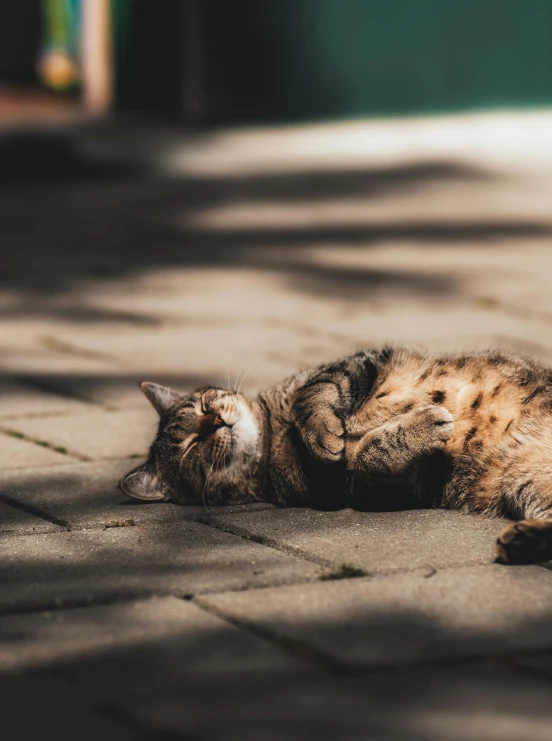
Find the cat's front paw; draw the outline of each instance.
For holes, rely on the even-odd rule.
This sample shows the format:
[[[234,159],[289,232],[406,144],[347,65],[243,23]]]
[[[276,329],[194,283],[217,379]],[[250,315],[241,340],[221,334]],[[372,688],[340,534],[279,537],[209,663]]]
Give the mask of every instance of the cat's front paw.
[[[412,411],[412,422],[409,432],[417,441],[420,447],[425,451],[430,452],[442,448],[453,434],[454,428],[454,424],[452,415],[443,405],[428,405]]]
[[[336,462],[342,459],[345,445],[345,431],[344,426],[340,419],[332,414],[318,414],[311,417],[306,425],[303,426],[302,435],[304,441],[313,456],[319,460],[330,463]]]

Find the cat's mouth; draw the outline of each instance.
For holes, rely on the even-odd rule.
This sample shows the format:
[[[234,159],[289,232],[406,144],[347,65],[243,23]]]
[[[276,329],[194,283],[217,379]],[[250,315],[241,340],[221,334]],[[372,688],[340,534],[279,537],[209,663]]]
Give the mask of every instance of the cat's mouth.
[[[218,467],[223,467],[231,461],[231,456],[233,444],[232,433],[233,424],[228,422],[219,414],[203,414],[199,420],[198,431],[187,438],[180,444],[182,450],[181,461],[198,445],[202,443],[209,443],[212,448],[212,463]]]

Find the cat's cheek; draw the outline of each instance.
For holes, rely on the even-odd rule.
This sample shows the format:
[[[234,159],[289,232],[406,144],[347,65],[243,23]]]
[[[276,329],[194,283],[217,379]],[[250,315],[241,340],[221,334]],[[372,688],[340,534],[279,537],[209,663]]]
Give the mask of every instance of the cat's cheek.
[[[260,436],[258,426],[249,408],[242,402],[238,406],[238,410],[240,414],[239,418],[232,427],[232,441],[234,450],[238,453],[243,453],[252,454],[258,448]]]
[[[237,452],[251,453],[257,448],[259,441],[259,431],[253,419],[251,417],[247,418],[243,418],[234,426],[232,434],[233,441],[233,445]]]

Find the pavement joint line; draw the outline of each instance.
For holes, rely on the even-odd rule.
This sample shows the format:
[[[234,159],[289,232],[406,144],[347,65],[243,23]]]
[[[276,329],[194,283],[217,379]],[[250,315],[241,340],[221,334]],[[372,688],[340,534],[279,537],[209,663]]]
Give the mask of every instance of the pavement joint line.
[[[63,398],[74,400],[90,405],[92,407],[103,408],[104,405],[99,404],[86,397],[68,390],[58,385],[54,382],[48,382],[47,380],[34,378],[24,375],[19,375],[14,378],[18,383],[25,385],[29,388],[40,391],[55,396],[59,396]]]
[[[62,526],[68,531],[73,532],[87,532],[102,531],[106,529],[106,524],[109,520],[105,522],[83,523],[85,524],[73,523],[60,519],[59,522],[66,523]],[[139,522],[135,523],[134,527],[159,527],[164,524],[173,525],[181,523],[192,522],[200,524],[206,524],[200,521],[201,516],[196,516],[192,515],[181,520],[169,521],[165,523],[147,522]],[[34,509],[33,505],[25,505],[19,500],[13,499],[8,495],[0,493],[0,500],[7,504],[26,511],[34,513],[43,512],[38,508]],[[33,530],[26,531],[18,529],[17,531],[8,531],[11,536],[16,537],[24,537],[30,535],[36,534]],[[242,515],[247,514],[252,510],[247,510],[235,514]],[[109,460],[127,460],[126,458],[108,459]],[[270,508],[268,507],[262,510],[257,509],[253,511],[266,511]],[[20,471],[20,469],[0,469],[0,470],[7,470]],[[50,516],[45,514],[43,515],[36,515],[45,518]],[[59,464],[53,464],[51,467],[57,468]],[[86,461],[92,463],[96,461]],[[46,535],[47,533],[38,533]]]
[[[69,418],[75,414],[71,411],[58,410],[60,411],[38,412],[31,412],[23,414],[8,414],[4,415],[0,414],[0,420],[3,424],[4,422],[39,419],[46,419],[50,418],[54,419],[63,418]]]
[[[0,608],[0,618],[14,616],[40,614],[46,612],[59,612],[140,602],[147,602],[156,598],[171,597],[192,603],[196,607],[239,629],[255,635],[299,659],[333,675],[346,678],[363,677],[371,674],[392,673],[405,669],[426,668],[442,668],[464,666],[479,663],[483,661],[508,667],[537,679],[551,681],[548,673],[517,663],[520,658],[533,655],[541,656],[543,650],[547,651],[552,649],[552,645],[531,649],[522,649],[517,653],[497,651],[496,653],[474,653],[424,660],[424,659],[383,664],[369,664],[352,666],[335,659],[322,650],[313,648],[301,640],[291,638],[247,620],[230,615],[216,607],[203,601],[203,598],[220,592],[207,592],[199,596],[178,594],[172,591],[149,593],[139,592],[122,595],[70,600],[53,603],[42,603],[12,608]],[[256,587],[231,591],[255,591]]]
[[[385,664],[362,664],[353,666],[337,659],[323,650],[312,646],[300,639],[290,637],[265,626],[260,625],[244,618],[234,616],[203,600],[204,595],[185,599],[206,612],[240,629],[253,634],[262,639],[282,649],[296,658],[338,677],[348,678],[363,677],[372,674],[379,674],[383,672],[393,673],[405,669],[427,668],[431,667],[441,668],[470,665],[483,661],[495,661],[503,656],[500,652],[497,656],[485,654],[469,653],[462,655],[444,657],[432,659],[407,661]]]
[[[346,668],[343,664],[324,651],[310,646],[302,641],[285,635],[264,626],[259,625],[246,619],[236,617],[204,601],[199,597],[193,597],[190,601],[196,606],[206,612],[240,629],[248,632],[283,649],[297,658],[333,674],[341,674]]]
[[[93,459],[71,451],[63,446],[58,446],[47,441],[34,438],[24,434],[19,431],[3,425],[0,428],[0,433],[13,437],[50,450],[64,456],[83,462],[89,462]]]
[[[21,605],[0,605],[0,617],[11,615],[30,614],[45,612],[70,610],[79,608],[101,606],[138,601],[144,601],[155,598],[170,597],[186,601],[193,601],[196,597],[196,593],[184,592],[180,589],[172,589],[168,588],[161,590],[138,590],[120,595],[105,594],[97,596],[89,595],[85,598],[64,599],[52,602],[44,601],[31,602]],[[306,586],[317,582],[312,579],[299,579],[283,584],[279,583],[265,584],[258,586],[240,586],[229,589],[208,589],[201,592],[201,597],[219,594],[229,594],[268,589],[275,589],[285,586]],[[57,533],[40,533],[40,535],[51,535]],[[66,532],[79,532],[72,530],[66,530]]]
[[[14,616],[40,614],[46,612],[61,612],[94,607],[108,607],[113,605],[147,601],[161,597],[173,596],[178,599],[178,595],[167,592],[150,593],[137,591],[120,595],[108,595],[96,597],[77,598],[50,602],[45,601],[16,606],[0,606],[0,618]]]
[[[107,460],[111,462],[116,461],[123,461],[138,460],[135,458],[126,456],[120,457],[121,456],[106,459],[102,458],[88,459],[81,461],[68,455],[60,458],[59,462],[45,464],[38,467],[34,466],[30,466],[26,469],[21,469],[20,467],[8,466],[0,466],[0,471],[11,473],[20,474],[23,478],[27,471],[35,472],[38,471],[47,471],[54,468],[61,467],[69,467],[86,463],[90,464],[101,463]],[[0,434],[2,431],[0,427]]]
[[[89,706],[92,713],[97,716],[112,723],[129,732],[137,739],[149,739],[155,741],[155,739],[171,741],[209,741],[205,736],[178,730],[174,728],[157,728],[145,722],[128,710],[116,704],[111,704],[107,703]]]
[[[330,569],[343,566],[341,562],[327,560],[309,553],[300,548],[289,546],[267,536],[258,536],[245,528],[238,526],[231,526],[220,522],[215,514],[211,520],[206,516],[199,516],[196,521],[222,531],[271,548],[286,554],[298,557],[315,564]],[[431,571],[423,578],[430,578],[440,571],[469,566],[483,566],[490,565],[487,561],[473,560],[450,566],[435,567],[429,563],[424,566],[418,566],[411,568],[403,568],[374,572],[367,572],[363,578],[381,578],[394,575],[421,572],[424,568]],[[361,564],[353,563],[353,565],[362,568]]]
[[[82,348],[70,342],[58,338],[52,335],[38,335],[36,338],[40,346],[52,352],[63,355],[68,355],[88,359],[93,359],[113,361],[118,359],[115,356],[99,351],[86,348]]]
[[[335,567],[335,563],[309,553],[301,549],[288,546],[266,536],[258,536],[246,529],[238,526],[230,526],[220,522],[216,514],[213,516],[198,516],[196,522],[244,539],[253,542],[272,548],[287,555],[294,556],[326,568],[330,568]]]
[[[0,501],[14,508],[60,527],[65,531],[70,531],[71,529],[67,521],[49,514],[38,508],[30,504],[28,504],[4,494],[0,494]],[[17,533],[22,535],[24,534],[29,535],[34,533]]]

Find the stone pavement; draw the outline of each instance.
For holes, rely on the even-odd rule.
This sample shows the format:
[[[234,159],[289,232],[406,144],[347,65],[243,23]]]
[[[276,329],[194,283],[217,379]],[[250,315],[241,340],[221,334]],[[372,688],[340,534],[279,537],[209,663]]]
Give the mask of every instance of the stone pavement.
[[[141,379],[172,383],[183,390],[211,381],[255,391],[299,368],[382,342],[409,342],[434,350],[492,346],[524,351],[552,364],[552,114],[494,114],[422,120],[340,124],[195,135],[122,125],[27,137],[0,136],[0,504],[0,683],[3,739],[133,739],[199,741],[358,741],[362,740],[477,741],[551,739],[552,729],[552,572],[543,566],[507,567],[493,564],[493,544],[504,522],[443,511],[379,512],[280,510],[264,505],[185,507],[129,501],[115,486],[118,478],[143,458],[157,421],[136,386]]]

